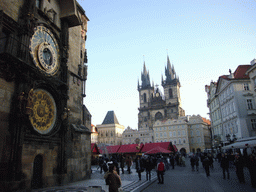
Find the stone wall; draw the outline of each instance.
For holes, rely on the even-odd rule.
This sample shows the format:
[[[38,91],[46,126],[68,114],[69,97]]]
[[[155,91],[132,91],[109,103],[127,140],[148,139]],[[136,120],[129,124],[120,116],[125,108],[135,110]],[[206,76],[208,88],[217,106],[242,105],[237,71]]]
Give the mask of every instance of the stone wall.
[[[72,151],[72,155],[68,160],[67,164],[68,170],[67,170],[69,179],[68,177],[69,182],[81,180],[90,178],[91,170],[91,163],[90,165],[91,159],[90,139],[90,135],[89,133],[85,133],[75,132],[73,135]]]
[[[58,150],[59,150],[57,146],[53,147],[50,148],[48,143],[44,143],[46,144],[33,144],[35,145],[27,144],[23,144],[22,157],[22,166],[23,178],[22,178],[26,189],[30,188],[31,186],[31,181],[33,177],[33,172],[34,160],[37,155],[41,155],[43,159],[43,170],[42,174],[43,186],[45,187],[54,186],[58,184],[57,175],[58,155]]]

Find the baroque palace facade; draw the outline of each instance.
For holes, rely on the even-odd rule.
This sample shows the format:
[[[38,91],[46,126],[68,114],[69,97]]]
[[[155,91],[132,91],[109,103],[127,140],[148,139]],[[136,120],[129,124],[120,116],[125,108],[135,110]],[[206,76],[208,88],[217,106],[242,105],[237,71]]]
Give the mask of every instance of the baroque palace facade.
[[[74,0],[2,0],[0,6],[0,119],[1,123],[0,128],[1,133],[0,146],[0,188],[5,191],[46,187],[52,186],[89,178],[91,173],[90,166],[91,153],[90,148],[91,115],[83,103],[85,95],[85,85],[87,77],[87,58],[85,46],[88,19],[82,7]]]

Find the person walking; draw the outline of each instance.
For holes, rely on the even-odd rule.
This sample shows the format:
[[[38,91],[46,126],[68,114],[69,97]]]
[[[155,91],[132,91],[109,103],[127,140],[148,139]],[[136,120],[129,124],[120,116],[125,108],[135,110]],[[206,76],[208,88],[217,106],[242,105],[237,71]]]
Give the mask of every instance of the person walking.
[[[194,170],[195,162],[195,158],[193,153],[190,159],[190,162],[192,170],[193,172]]]
[[[131,169],[132,161],[131,156],[127,156],[126,162],[127,168],[128,173],[131,174]]]
[[[158,180],[158,184],[164,184],[164,176],[165,168],[165,164],[164,164],[162,159],[160,159],[160,161],[157,165],[157,172]]]
[[[207,177],[210,176],[210,169],[209,171],[210,164],[210,160],[208,156],[205,156],[204,161],[203,159],[203,164],[206,174]]]
[[[141,156],[137,156],[136,161],[135,159],[136,167],[136,171],[138,174],[139,180],[141,180],[141,172],[145,171],[144,170],[144,167],[143,162],[141,158]]]
[[[154,164],[153,166],[153,161],[150,156],[148,156],[145,162],[146,174],[146,180],[149,180],[147,179],[151,180],[151,169],[152,171]]]
[[[171,154],[170,158],[170,162],[173,170],[175,167],[175,159],[174,154]]]
[[[199,172],[199,159],[198,155],[195,155],[195,164],[197,172]]]
[[[112,165],[109,165],[109,172],[106,177],[106,184],[109,185],[109,192],[118,192],[118,190],[121,186],[121,179],[119,175],[117,174],[115,165],[114,164],[110,164]]]
[[[249,158],[247,164],[250,174],[251,182],[252,187],[255,188],[256,188],[256,154],[253,154],[249,155]]]
[[[225,174],[227,171],[227,176],[228,180],[230,178],[229,169],[229,159],[227,155],[228,154],[224,154],[223,152],[220,162],[220,165],[223,171],[223,179],[226,179],[226,174]]]
[[[124,155],[121,155],[120,160],[120,165],[122,173],[123,175],[124,173],[124,169],[125,159]]]
[[[244,166],[244,161],[242,156],[238,153],[235,155],[234,165],[235,163],[236,170],[236,174],[238,179],[240,183],[245,183],[244,172],[243,170]]]

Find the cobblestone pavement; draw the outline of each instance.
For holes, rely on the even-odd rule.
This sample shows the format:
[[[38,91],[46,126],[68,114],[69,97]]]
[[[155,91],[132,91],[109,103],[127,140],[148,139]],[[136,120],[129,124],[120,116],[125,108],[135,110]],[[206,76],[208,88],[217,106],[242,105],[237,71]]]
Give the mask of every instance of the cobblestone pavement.
[[[179,191],[194,192],[252,192],[256,192],[256,189],[251,187],[251,182],[248,169],[244,167],[244,171],[245,179],[246,183],[244,184],[239,183],[235,172],[235,168],[233,165],[230,169],[230,179],[224,180],[222,170],[218,162],[216,160],[214,163],[214,168],[210,170],[210,175],[211,176],[207,177],[200,161],[200,167],[199,172],[191,170],[190,162],[188,157],[186,160],[186,167],[178,167],[176,166],[174,170],[167,171],[164,177],[165,181],[164,184],[156,184],[159,182],[155,182],[140,191],[145,192],[159,191],[158,192],[164,191],[181,192]]]
[[[68,184],[68,185],[63,186],[59,186],[48,188],[33,190],[31,191],[34,192],[79,192],[90,191],[89,188],[91,189],[93,186],[97,186],[102,188],[102,192],[108,192],[108,186],[105,184],[104,175],[103,173],[101,174],[99,169],[97,169],[97,166],[92,166],[92,170],[91,179],[81,181]],[[146,174],[144,171],[142,174],[142,178],[140,181],[135,170],[133,166],[131,170],[133,172],[129,175],[126,169],[124,174],[120,174],[122,182],[122,187],[125,192],[137,192],[144,188],[145,188],[152,183],[157,179],[156,174],[156,173],[153,169],[151,180],[149,181],[146,180]]]

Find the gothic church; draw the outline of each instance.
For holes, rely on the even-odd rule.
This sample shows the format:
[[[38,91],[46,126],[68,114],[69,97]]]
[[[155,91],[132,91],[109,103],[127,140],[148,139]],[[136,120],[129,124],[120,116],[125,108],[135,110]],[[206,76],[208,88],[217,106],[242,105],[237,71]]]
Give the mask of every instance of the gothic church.
[[[138,130],[153,131],[153,126],[154,122],[158,120],[177,119],[181,116],[185,116],[185,112],[181,106],[180,87],[181,87],[179,79],[174,69],[174,66],[170,64],[169,56],[167,56],[167,67],[165,67],[165,80],[162,75],[162,86],[165,94],[162,94],[158,87],[155,88],[154,84],[150,82],[149,72],[146,69],[145,61],[144,64],[143,71],[141,74],[141,86],[138,80],[138,89],[139,93],[140,103],[138,118]],[[153,134],[151,139],[150,137],[149,141],[154,141]]]

